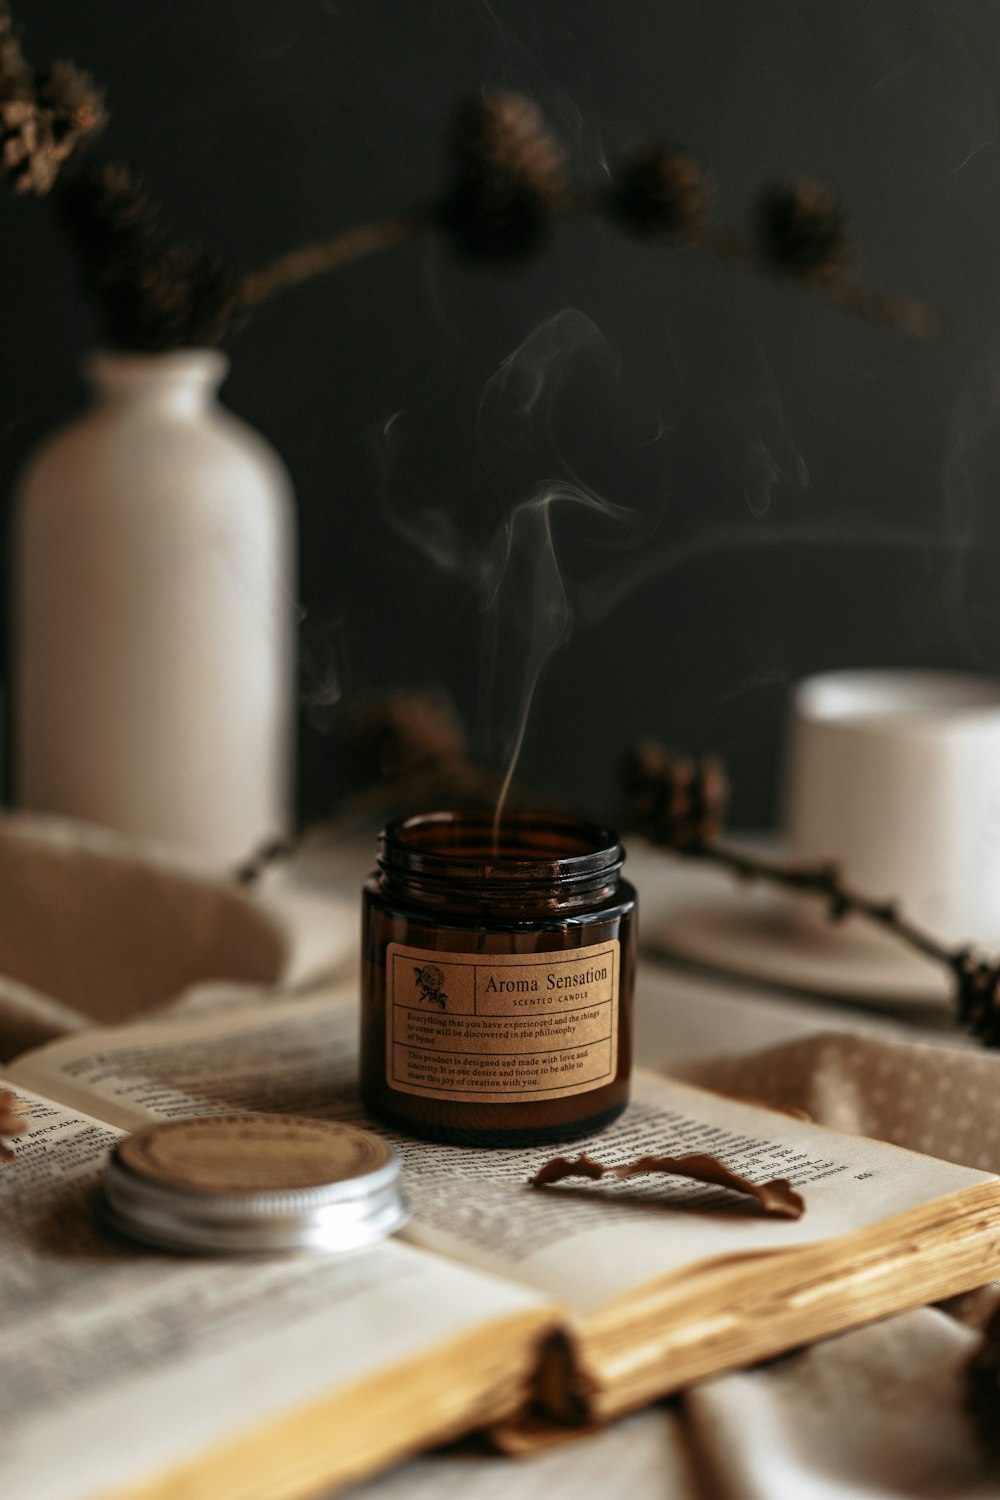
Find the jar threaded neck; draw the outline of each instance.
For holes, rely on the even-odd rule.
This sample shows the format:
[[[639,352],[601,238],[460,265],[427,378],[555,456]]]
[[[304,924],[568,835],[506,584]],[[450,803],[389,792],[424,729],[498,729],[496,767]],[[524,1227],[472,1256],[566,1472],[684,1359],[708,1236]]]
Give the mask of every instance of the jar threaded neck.
[[[378,865],[385,878],[432,895],[449,893],[489,900],[551,901],[568,908],[613,890],[625,856],[616,834],[599,825],[550,813],[519,812],[508,814],[495,831],[491,813],[435,812],[398,820],[386,827],[379,840]]]

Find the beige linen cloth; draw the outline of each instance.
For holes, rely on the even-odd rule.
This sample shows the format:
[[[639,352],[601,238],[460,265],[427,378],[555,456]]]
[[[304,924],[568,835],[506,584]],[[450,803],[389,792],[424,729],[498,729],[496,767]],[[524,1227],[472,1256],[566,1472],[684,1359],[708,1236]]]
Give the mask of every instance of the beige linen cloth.
[[[984,1497],[1000,1495],[1000,1466],[989,1460],[965,1413],[965,1368],[983,1320],[997,1303],[998,1289],[993,1286],[940,1308],[917,1309],[817,1345],[754,1370],[709,1381],[685,1395],[683,1410],[690,1438],[703,1457],[703,1471],[719,1496],[816,1498],[830,1496]],[[751,1055],[688,1067],[688,1076],[713,1087],[735,1091],[781,1106],[802,1108],[819,1122],[990,1171],[1000,1172],[1000,1054],[907,1038],[829,1033],[804,1037]]]
[[[3,814],[0,827],[0,1061],[61,1034],[173,1010],[235,1003],[309,984],[356,960],[357,902],[277,870],[268,873],[261,890],[251,895],[190,857],[80,822],[41,815]]]

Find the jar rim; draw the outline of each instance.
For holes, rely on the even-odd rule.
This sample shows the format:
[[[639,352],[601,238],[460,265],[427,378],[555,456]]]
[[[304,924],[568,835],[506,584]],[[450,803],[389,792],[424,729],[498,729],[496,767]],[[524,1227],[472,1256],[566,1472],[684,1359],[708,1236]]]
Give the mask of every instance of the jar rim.
[[[381,869],[414,875],[429,881],[470,881],[489,887],[529,886],[549,883],[561,886],[614,874],[626,858],[617,834],[605,826],[559,813],[520,811],[504,814],[495,838],[493,812],[439,810],[396,819],[385,828],[379,838],[378,863]]]

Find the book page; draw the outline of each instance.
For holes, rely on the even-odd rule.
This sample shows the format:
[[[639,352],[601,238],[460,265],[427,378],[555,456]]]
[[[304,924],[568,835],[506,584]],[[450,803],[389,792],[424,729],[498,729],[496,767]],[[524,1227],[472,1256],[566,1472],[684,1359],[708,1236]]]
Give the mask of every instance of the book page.
[[[59,1039],[24,1055],[8,1067],[8,1075],[17,1082],[126,1130],[134,1130],[152,1121],[245,1110],[320,1113],[344,1108],[340,1095],[353,1089],[357,1073],[358,1025],[356,985],[204,1014],[163,1018],[153,1022],[102,1028]]]
[[[585,1312],[656,1277],[706,1259],[794,1247],[847,1233],[974,1184],[989,1181],[989,1176],[871,1140],[848,1136],[640,1071],[635,1076],[632,1103],[622,1118],[603,1133],[567,1146],[490,1150],[444,1146],[399,1137],[384,1129],[403,1154],[414,1218],[405,1237],[442,1255],[518,1280]],[[266,1004],[221,1016],[116,1028],[52,1043],[15,1065],[12,1075],[30,1083],[32,1060],[63,1098],[129,1126],[154,1119],[243,1108],[344,1115],[368,1126],[355,1096],[357,1005],[314,998]],[[573,1180],[539,1191],[527,1181],[550,1156],[584,1151],[607,1165],[621,1164],[647,1153],[678,1155],[705,1151],[756,1182],[786,1176],[806,1199],[806,1213],[797,1222],[759,1217],[724,1191],[670,1177],[594,1182]]]
[[[925,1157],[873,1140],[848,1136],[640,1071],[635,1075],[631,1105],[607,1130],[565,1146],[489,1152],[400,1141],[415,1218],[407,1237],[418,1243],[551,1292],[582,1313],[668,1272],[711,1259],[795,1247],[839,1236],[973,1185],[994,1180],[987,1174]],[[526,1185],[539,1166],[554,1155],[576,1156],[583,1152],[606,1165],[623,1165],[643,1155],[708,1153],[756,1183],[785,1176],[804,1197],[807,1212],[797,1221],[760,1217],[753,1206],[720,1189],[666,1176],[592,1182],[576,1178],[542,1190]]]
[[[18,1139],[15,1160],[0,1167],[0,1393],[4,1418],[0,1431],[0,1492],[33,1500],[68,1500],[124,1487],[300,1405],[490,1322],[537,1307],[543,1301],[520,1288],[459,1268],[393,1240],[348,1255],[201,1259],[143,1250],[102,1229],[97,1210],[98,1178],[119,1131],[16,1087],[27,1105],[31,1133]]]

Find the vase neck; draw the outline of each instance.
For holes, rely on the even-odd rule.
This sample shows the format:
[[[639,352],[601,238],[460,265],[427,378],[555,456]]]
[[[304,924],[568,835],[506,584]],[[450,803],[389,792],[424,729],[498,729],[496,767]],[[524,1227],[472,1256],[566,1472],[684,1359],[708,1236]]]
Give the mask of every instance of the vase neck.
[[[86,374],[92,387],[105,403],[150,407],[178,414],[195,415],[209,406],[229,368],[227,356],[215,349],[186,349],[153,354],[103,352],[95,354],[87,361]]]

